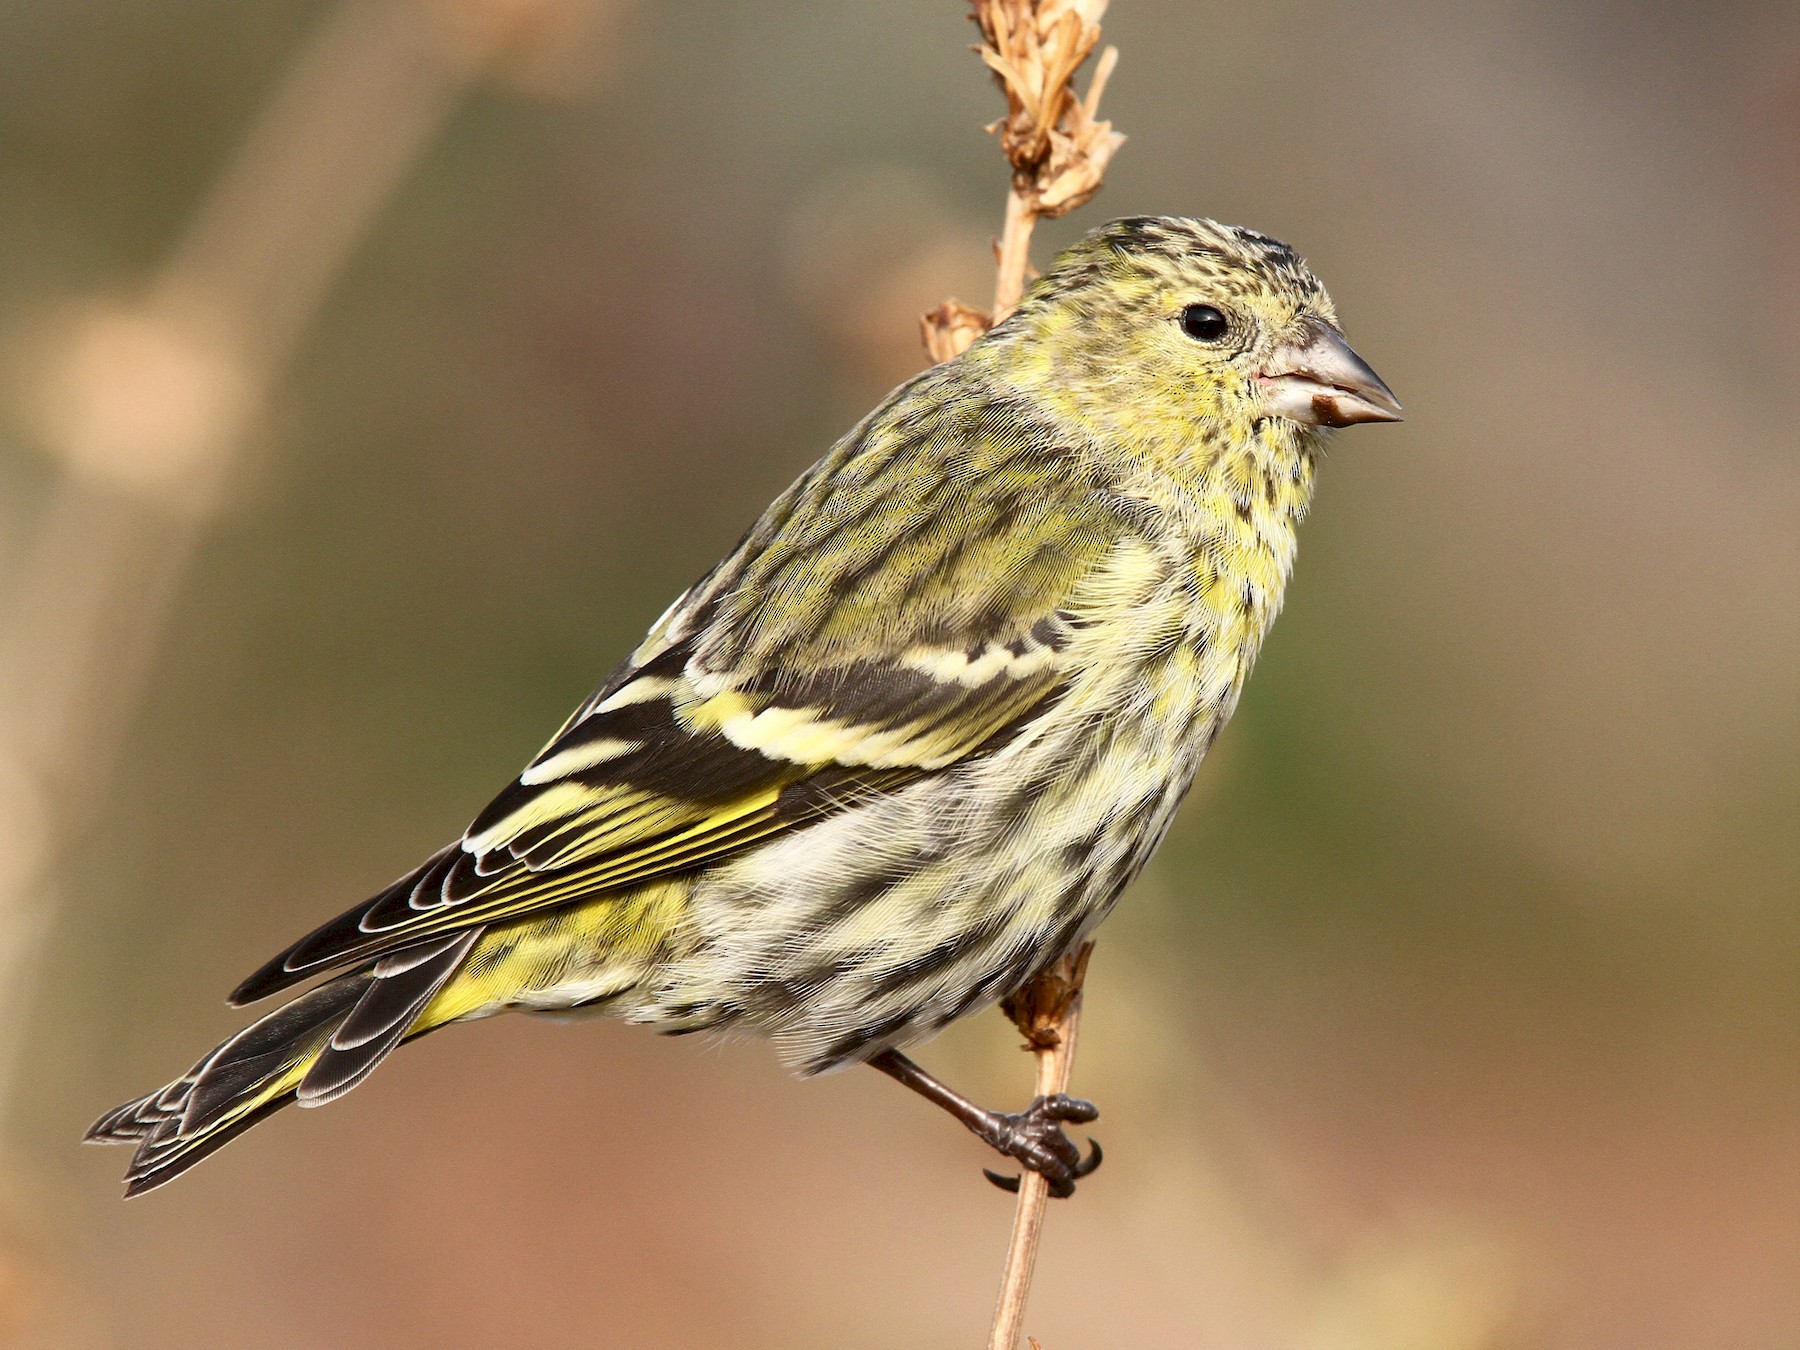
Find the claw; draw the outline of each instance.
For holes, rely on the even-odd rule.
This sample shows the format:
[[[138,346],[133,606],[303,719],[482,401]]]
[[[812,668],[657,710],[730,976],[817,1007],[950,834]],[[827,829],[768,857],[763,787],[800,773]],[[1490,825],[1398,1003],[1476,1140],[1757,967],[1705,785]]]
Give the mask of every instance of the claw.
[[[1084,1159],[1082,1147],[1064,1133],[1061,1124],[1097,1120],[1100,1111],[1091,1103],[1062,1093],[1036,1099],[1027,1110],[1016,1115],[994,1118],[997,1128],[987,1139],[995,1148],[1024,1164],[1025,1168],[1044,1177],[1052,1197],[1066,1198],[1074,1193],[1075,1182],[1099,1167],[1101,1156],[1098,1147],[1089,1139],[1090,1151]],[[989,1181],[1010,1193],[1018,1192],[1021,1179],[986,1171]]]
[[[1087,1123],[1099,1118],[1100,1112],[1092,1102],[1059,1093],[1042,1100],[1041,1107],[1043,1114],[1053,1119],[1073,1123]]]
[[[1101,1113],[1093,1103],[1061,1093],[1036,1098],[1026,1110],[1012,1115],[985,1110],[941,1083],[897,1050],[888,1050],[870,1060],[870,1064],[954,1115],[975,1135],[999,1153],[1022,1164],[1026,1172],[1043,1176],[1052,1196],[1062,1198],[1073,1194],[1076,1181],[1097,1169],[1102,1159],[1100,1145],[1089,1139],[1090,1151],[1084,1160],[1081,1148],[1061,1129],[1061,1123],[1085,1123],[1097,1119]],[[1022,1176],[1007,1176],[983,1169],[990,1183],[1010,1193],[1021,1189]]]
[[[1057,1198],[1066,1198],[1073,1193],[1073,1181],[1087,1177],[1097,1170],[1104,1160],[1103,1150],[1098,1141],[1090,1137],[1087,1141],[1090,1147],[1088,1156],[1075,1162],[1070,1168],[1070,1180],[1059,1186],[1054,1180],[1051,1184],[1051,1194]],[[1020,1188],[1022,1176],[1009,1176],[984,1168],[982,1173],[993,1185],[1006,1192],[1016,1194]]]

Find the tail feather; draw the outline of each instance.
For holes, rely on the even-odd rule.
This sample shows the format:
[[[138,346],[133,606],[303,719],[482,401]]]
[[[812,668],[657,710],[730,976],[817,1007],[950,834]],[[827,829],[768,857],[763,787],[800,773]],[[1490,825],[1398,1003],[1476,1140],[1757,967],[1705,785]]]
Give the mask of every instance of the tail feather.
[[[137,1195],[174,1179],[265,1116],[297,1099],[304,1105],[319,1105],[356,1087],[402,1040],[432,1028],[422,1024],[422,1013],[460,965],[479,935],[478,931],[429,942],[319,986],[280,1007],[223,1043],[176,1082],[112,1110],[95,1122],[85,1137],[91,1142],[135,1144],[136,1150],[126,1174],[126,1196]]]
[[[143,1138],[154,1131],[158,1125],[172,1114],[178,1114],[192,1083],[192,1079],[183,1079],[146,1097],[125,1103],[102,1117],[91,1127],[84,1138],[89,1142],[121,1142]]]
[[[296,1092],[301,1106],[320,1106],[355,1088],[413,1030],[426,1007],[460,966],[482,931],[478,929],[430,941],[384,959],[373,967],[373,979],[307,1071]]]

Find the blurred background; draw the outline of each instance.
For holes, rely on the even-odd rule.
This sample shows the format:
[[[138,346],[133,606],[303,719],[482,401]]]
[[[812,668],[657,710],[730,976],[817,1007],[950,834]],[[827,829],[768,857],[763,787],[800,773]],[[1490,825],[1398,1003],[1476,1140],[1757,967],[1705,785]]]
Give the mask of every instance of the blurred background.
[[[921,358],[915,316],[951,293],[985,305],[1005,179],[983,124],[1000,113],[958,1],[20,0],[0,13],[0,1344],[34,1347],[956,1347],[982,1342],[1011,1214],[972,1139],[873,1073],[792,1081],[761,1045],[666,1041],[637,1028],[503,1018],[420,1043],[328,1112],[286,1112],[167,1191],[121,1206],[122,1153],[75,1147],[97,1112],[171,1077],[240,1022],[219,1000],[248,969],[450,838],[764,503]],[[1407,404],[1406,424],[1344,434],[1326,463],[1286,615],[1168,845],[1101,934],[1074,1087],[1103,1106],[1107,1169],[1052,1214],[1028,1325],[1047,1350],[1789,1350],[1800,1345],[1800,470],[1793,411],[1800,347],[1800,14],[1790,4],[1115,2],[1105,32],[1123,56],[1103,109],[1130,138],[1096,203],[1040,232],[1036,257],[1113,214],[1203,212],[1292,240],[1331,287],[1355,343]],[[923,1058],[985,1102],[1024,1103],[1031,1065],[993,1014],[955,1028]]]

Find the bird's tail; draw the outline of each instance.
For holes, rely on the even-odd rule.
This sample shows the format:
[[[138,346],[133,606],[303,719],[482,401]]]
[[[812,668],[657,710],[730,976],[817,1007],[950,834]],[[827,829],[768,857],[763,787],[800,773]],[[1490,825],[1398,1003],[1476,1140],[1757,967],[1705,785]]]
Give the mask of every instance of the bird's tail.
[[[135,1144],[136,1152],[126,1173],[126,1196],[136,1195],[172,1180],[275,1110],[296,1100],[303,1106],[321,1105],[356,1086],[401,1042],[448,1020],[426,1016],[428,1006],[458,968],[480,934],[475,930],[423,942],[317,987],[268,1014],[215,1049],[176,1082],[106,1113],[87,1133],[88,1141]]]

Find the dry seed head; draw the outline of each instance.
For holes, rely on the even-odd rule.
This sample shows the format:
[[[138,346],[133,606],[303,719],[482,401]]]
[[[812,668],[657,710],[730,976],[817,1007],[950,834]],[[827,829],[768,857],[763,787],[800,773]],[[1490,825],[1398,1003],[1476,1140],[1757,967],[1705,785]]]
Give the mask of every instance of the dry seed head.
[[[985,41],[975,49],[1001,86],[1008,104],[1007,115],[987,129],[998,135],[1013,172],[1006,227],[997,251],[999,274],[992,317],[952,299],[920,319],[924,343],[934,363],[956,356],[1016,305],[1029,265],[1029,238],[1036,219],[1059,217],[1087,202],[1099,190],[1110,159],[1126,138],[1097,116],[1100,99],[1117,61],[1117,48],[1107,48],[1101,56],[1085,98],[1077,98],[1069,85],[1076,72],[1098,46],[1107,0],[973,0],[971,15]]]
[[[1002,1000],[1001,1007],[1026,1039],[1025,1049],[1046,1051],[1061,1044],[1061,1028],[1065,1023],[1073,1003],[1080,995],[1094,944],[1087,942],[1035,976],[1029,983]]]
[[[923,340],[930,360],[935,364],[956,357],[991,326],[990,315],[951,298],[944,302],[935,310],[921,316],[920,321]]]
[[[1096,120],[1094,115],[1105,82],[1117,60],[1117,48],[1108,48],[1101,56],[1087,99],[1079,101],[1070,96],[1061,123],[1050,132],[1050,155],[1037,171],[1034,206],[1039,217],[1056,218],[1089,201],[1100,188],[1109,160],[1126,138],[1113,130],[1110,122]]]
[[[1069,83],[1099,42],[1106,0],[975,0],[972,16],[985,40],[978,52],[995,75],[1008,99],[1008,115],[992,127],[1014,169],[1015,185],[1027,193],[1036,216],[1057,217],[1085,202],[1098,190],[1106,165],[1124,137],[1097,119],[1099,97],[1116,60],[1115,48],[1103,54],[1086,100],[1077,98]]]

